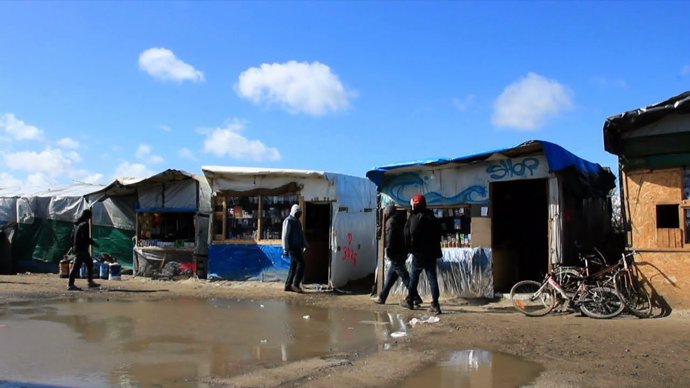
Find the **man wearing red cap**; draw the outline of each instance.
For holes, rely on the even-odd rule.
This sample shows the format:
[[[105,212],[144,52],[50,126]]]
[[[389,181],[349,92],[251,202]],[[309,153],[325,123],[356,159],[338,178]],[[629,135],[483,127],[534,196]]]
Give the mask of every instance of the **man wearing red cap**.
[[[410,201],[412,212],[405,225],[404,233],[406,246],[412,257],[412,263],[407,297],[400,304],[407,308],[414,309],[413,301],[419,296],[417,289],[420,273],[424,270],[430,286],[432,300],[429,312],[436,314],[441,314],[441,308],[438,300],[440,295],[437,276],[436,260],[442,256],[440,240],[441,236],[440,225],[437,219],[427,207],[424,195],[414,195]]]

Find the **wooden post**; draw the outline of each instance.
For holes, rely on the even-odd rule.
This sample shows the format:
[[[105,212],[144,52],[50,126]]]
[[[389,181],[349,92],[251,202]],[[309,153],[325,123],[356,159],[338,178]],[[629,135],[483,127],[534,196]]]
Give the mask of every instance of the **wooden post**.
[[[380,236],[378,248],[378,257],[376,283],[376,290],[377,296],[382,291],[383,287],[384,280],[385,258],[385,231],[386,217],[383,211],[380,218],[381,220]]]

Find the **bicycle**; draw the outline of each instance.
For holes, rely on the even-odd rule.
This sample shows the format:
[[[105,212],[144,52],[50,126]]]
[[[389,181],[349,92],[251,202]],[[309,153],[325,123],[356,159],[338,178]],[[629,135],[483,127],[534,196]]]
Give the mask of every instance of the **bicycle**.
[[[585,263],[583,270],[582,275],[590,278],[598,284],[604,286],[613,286],[621,296],[626,308],[634,315],[640,318],[649,318],[652,314],[652,307],[651,297],[642,284],[639,282],[637,274],[639,272],[634,262],[634,255],[638,253],[634,249],[630,249],[622,254],[620,260],[616,263],[608,266],[604,257],[598,249],[594,248],[595,254],[585,256],[580,259]],[[597,264],[603,268],[594,273],[591,273],[591,263]]]
[[[638,279],[639,270],[635,264],[634,257],[637,252],[631,248],[622,254],[619,264],[622,264],[622,268],[614,275],[614,284],[616,289],[621,296],[629,311],[634,315],[640,318],[647,318],[651,317],[653,308],[650,294],[647,291],[644,286]]]
[[[511,289],[510,294],[511,300],[516,309],[527,316],[544,316],[553,310],[556,306],[563,305],[578,309],[589,317],[597,319],[608,319],[619,315],[625,309],[625,305],[619,293],[612,287],[590,284],[591,278],[589,277],[570,274],[570,281],[575,281],[574,292],[567,292],[554,275],[555,270],[547,273],[542,283],[531,280],[524,280],[516,283]]]

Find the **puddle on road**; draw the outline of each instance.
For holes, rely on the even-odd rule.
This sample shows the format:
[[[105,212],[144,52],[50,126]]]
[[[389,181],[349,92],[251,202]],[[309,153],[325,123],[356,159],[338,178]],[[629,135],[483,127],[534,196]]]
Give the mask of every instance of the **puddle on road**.
[[[240,301],[193,299],[128,302],[122,301],[91,301],[83,299],[70,301],[0,305],[0,388],[32,385],[82,387],[105,386],[134,387],[143,386],[180,387],[203,387],[202,380],[209,377],[229,377],[240,374],[249,366],[262,365],[268,367],[302,359],[350,351],[366,352],[386,349],[394,345],[394,334],[406,331],[406,325],[399,315],[318,308],[275,301]]]
[[[544,370],[542,365],[510,355],[482,350],[465,350],[452,353],[446,360],[439,362],[435,365],[421,371],[405,381],[399,388],[437,387],[442,388],[465,388],[478,387],[497,388],[520,387],[534,381]]]

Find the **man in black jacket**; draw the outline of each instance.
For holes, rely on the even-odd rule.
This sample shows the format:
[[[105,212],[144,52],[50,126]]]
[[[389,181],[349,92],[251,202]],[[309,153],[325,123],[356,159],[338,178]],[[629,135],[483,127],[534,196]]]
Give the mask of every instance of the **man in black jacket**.
[[[407,256],[407,251],[405,247],[404,230],[406,219],[404,212],[397,211],[394,204],[390,204],[384,208],[384,250],[385,258],[390,261],[390,267],[386,275],[383,288],[375,301],[378,304],[385,304],[387,298],[391,289],[399,277],[407,289],[409,281],[409,275],[405,263]]]
[[[76,257],[73,267],[69,274],[68,286],[68,290],[73,291],[82,290],[75,285],[75,280],[80,271],[82,264],[86,265],[86,269],[88,282],[88,287],[92,288],[101,286],[93,281],[93,262],[89,250],[89,245],[99,246],[90,236],[89,225],[92,215],[91,209],[85,209],[75,223],[72,234],[72,249]]]
[[[437,219],[427,207],[425,197],[421,195],[416,195],[411,198],[412,213],[406,222],[404,230],[405,244],[412,257],[411,277],[408,286],[408,295],[400,304],[409,309],[414,309],[413,301],[418,295],[417,288],[421,271],[424,270],[430,286],[432,300],[429,312],[436,314],[441,314],[440,304],[438,300],[440,295],[438,284],[436,262],[442,255],[440,240],[441,236],[440,225]]]

